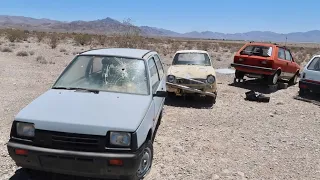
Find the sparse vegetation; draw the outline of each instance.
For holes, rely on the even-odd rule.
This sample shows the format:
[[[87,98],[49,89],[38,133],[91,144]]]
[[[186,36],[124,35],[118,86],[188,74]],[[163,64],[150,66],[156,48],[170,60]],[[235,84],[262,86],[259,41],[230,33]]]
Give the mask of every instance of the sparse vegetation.
[[[52,49],[55,49],[57,47],[59,39],[57,33],[54,33],[50,35],[49,40],[49,44]]]
[[[4,47],[4,49],[3,47],[1,51],[4,52],[13,52],[11,48],[7,47]]]
[[[48,64],[48,61],[44,58],[46,57],[40,56],[39,55],[36,59],[36,61],[40,63],[41,64]]]
[[[92,40],[92,36],[88,34],[77,34],[76,36],[75,34],[74,40],[77,45],[83,45],[81,46],[85,45],[89,45],[90,44]]]
[[[46,35],[46,33],[44,32],[36,32],[37,41],[40,42],[43,40]]]
[[[60,52],[67,52],[67,50],[63,48],[62,49],[61,47]]]
[[[16,29],[10,29],[6,30],[6,38],[11,42],[13,42],[25,40],[28,38],[28,34],[24,31]]]
[[[29,55],[28,52],[24,51],[19,51],[19,53],[18,51],[16,55],[19,56],[24,56],[22,57],[27,56]]]
[[[35,54],[35,52],[33,51],[29,51],[29,53],[31,56]]]

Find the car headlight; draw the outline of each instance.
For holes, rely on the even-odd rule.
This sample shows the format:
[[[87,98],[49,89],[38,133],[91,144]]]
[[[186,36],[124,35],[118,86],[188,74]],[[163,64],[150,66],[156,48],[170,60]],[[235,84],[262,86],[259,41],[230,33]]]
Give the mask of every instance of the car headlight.
[[[119,146],[128,147],[131,145],[131,135],[130,133],[122,132],[110,132],[110,144],[113,145]]]
[[[213,84],[215,81],[215,77],[211,75],[210,74],[207,78],[207,82],[211,84]]]
[[[16,125],[17,135],[23,137],[34,137],[35,133],[35,129],[34,124],[30,123],[17,122]]]
[[[175,76],[171,75],[168,75],[167,77],[167,81],[171,83],[173,83],[175,80]]]

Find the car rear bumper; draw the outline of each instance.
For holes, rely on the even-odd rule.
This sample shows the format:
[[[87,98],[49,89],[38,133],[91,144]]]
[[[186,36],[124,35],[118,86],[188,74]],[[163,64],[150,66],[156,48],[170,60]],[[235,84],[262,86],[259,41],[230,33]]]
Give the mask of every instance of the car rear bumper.
[[[275,69],[262,67],[258,66],[254,66],[241,64],[235,63],[231,63],[231,66],[240,71],[247,72],[247,73],[260,74],[264,74],[269,75],[274,74],[277,70]]]
[[[311,91],[316,93],[320,93],[320,82],[318,83],[319,82],[314,82],[302,79],[302,80],[299,81],[299,88],[302,89],[306,89],[311,90]]]
[[[31,169],[63,174],[99,178],[122,178],[131,175],[135,173],[139,166],[142,154],[141,150],[136,153],[104,153],[86,152],[70,151],[46,148],[32,146],[30,145],[26,145],[9,141],[7,145],[8,151],[11,158],[15,161],[17,165],[22,167]],[[123,160],[123,166],[113,166],[108,163],[110,159]],[[17,155],[15,152],[16,149],[20,149],[29,151],[27,155]]]

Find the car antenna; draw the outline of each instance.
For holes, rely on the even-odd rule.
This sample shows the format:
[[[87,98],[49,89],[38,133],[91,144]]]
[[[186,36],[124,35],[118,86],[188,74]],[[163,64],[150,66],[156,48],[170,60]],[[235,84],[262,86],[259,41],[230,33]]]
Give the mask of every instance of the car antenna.
[[[287,44],[287,37],[286,35],[285,48]]]

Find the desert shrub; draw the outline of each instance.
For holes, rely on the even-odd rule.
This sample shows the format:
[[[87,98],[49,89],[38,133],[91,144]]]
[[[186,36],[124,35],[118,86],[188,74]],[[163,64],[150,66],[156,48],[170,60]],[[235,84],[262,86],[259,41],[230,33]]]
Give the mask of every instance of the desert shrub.
[[[19,56],[28,56],[29,55],[28,52],[24,51],[19,51],[19,53],[18,51],[16,55]]]
[[[14,29],[9,29],[11,30],[7,30],[6,33],[6,38],[11,42],[26,40],[28,38],[28,34],[23,31]]]
[[[66,52],[67,50],[63,48],[62,49],[61,47],[60,52]]]
[[[35,52],[33,51],[29,51],[29,53],[31,56],[35,54]]]
[[[42,56],[38,56],[36,59],[36,61],[40,63],[41,64],[48,64],[48,61]]]
[[[55,49],[57,47],[59,39],[58,38],[58,37],[56,33],[52,34],[51,33],[49,40],[49,44],[52,49]]]
[[[46,35],[46,33],[44,32],[36,32],[37,41],[40,42],[43,40]]]
[[[5,47],[0,51],[5,52],[12,52],[12,49],[8,47]]]
[[[76,36],[75,34],[74,40],[77,45],[83,45],[81,46],[91,44],[92,38],[92,36],[88,34],[77,34]]]
[[[107,40],[107,37],[104,35],[98,35],[96,38],[97,42],[98,40],[99,45],[105,45]]]

